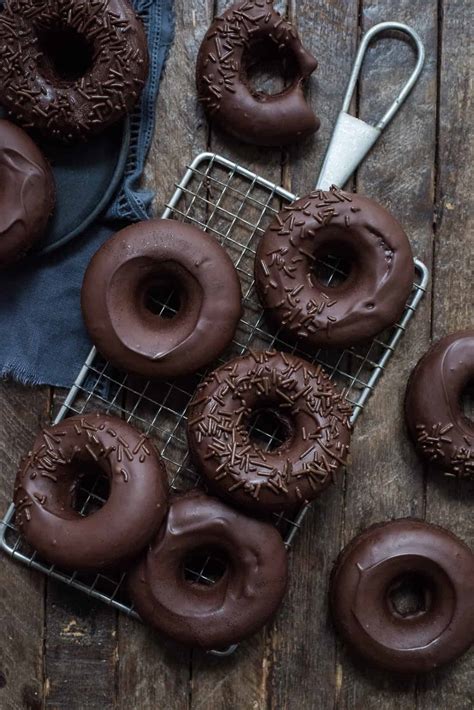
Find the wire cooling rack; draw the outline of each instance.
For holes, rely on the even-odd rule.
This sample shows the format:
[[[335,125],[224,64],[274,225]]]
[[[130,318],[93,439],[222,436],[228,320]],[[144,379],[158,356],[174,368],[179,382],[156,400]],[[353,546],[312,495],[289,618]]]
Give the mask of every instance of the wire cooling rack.
[[[429,272],[423,263],[416,260],[416,281],[401,322],[366,345],[343,350],[308,350],[304,343],[289,340],[280,332],[268,326],[255,292],[253,266],[257,243],[271,220],[296,195],[213,153],[204,153],[196,158],[185,173],[162,217],[190,222],[216,236],[225,246],[234,261],[242,282],[244,313],[232,345],[221,359],[209,369],[252,348],[274,348],[299,355],[312,362],[322,364],[346,394],[353,407],[352,423],[359,417],[393,354],[426,290]],[[182,491],[198,485],[199,477],[189,460],[186,437],[186,408],[204,373],[169,383],[149,382],[117,371],[93,349],[55,418],[55,424],[70,415],[100,409],[122,418],[153,437],[166,463],[172,491]],[[14,508],[12,504],[3,520],[1,543],[4,550],[15,559],[109,604],[130,615],[136,615],[124,589],[124,575],[70,573],[44,562],[22,539],[14,525]],[[85,479],[77,496],[76,508],[84,516],[101,506],[108,495],[105,479]],[[222,572],[222,561],[204,554],[192,559],[186,567],[187,578],[211,585]],[[293,520],[281,514],[275,519],[289,548],[308,511],[308,505]],[[329,285],[344,275],[342,263],[329,257],[318,265],[319,276]],[[253,423],[253,435],[265,449],[272,448],[279,434],[261,419]],[[155,293],[154,312],[170,318],[176,310],[175,293]]]

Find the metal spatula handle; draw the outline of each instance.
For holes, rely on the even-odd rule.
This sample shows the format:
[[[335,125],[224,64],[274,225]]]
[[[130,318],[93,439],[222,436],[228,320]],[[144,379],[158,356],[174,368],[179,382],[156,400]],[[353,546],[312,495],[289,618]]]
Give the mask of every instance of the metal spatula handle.
[[[328,190],[333,184],[342,188],[363,160],[378,139],[385,128],[396,114],[416,83],[421,73],[425,59],[425,50],[420,37],[417,32],[405,24],[394,22],[384,22],[373,27],[365,35],[360,45],[346,92],[342,109],[338,116],[333,134],[330,142],[317,183],[317,188]],[[367,48],[374,37],[388,30],[396,30],[409,36],[416,46],[417,54],[417,61],[415,69],[407,82],[397,97],[383,117],[376,125],[372,125],[350,114],[349,109],[358,80]]]

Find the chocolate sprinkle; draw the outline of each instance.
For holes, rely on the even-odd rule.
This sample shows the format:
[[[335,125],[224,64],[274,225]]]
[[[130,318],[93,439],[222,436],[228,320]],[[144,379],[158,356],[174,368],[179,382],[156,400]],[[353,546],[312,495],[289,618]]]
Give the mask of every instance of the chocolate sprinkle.
[[[198,467],[216,492],[232,497],[235,502],[254,510],[280,510],[294,507],[303,497],[305,501],[311,500],[332,481],[337,471],[346,463],[349,449],[351,407],[340,392],[335,389],[329,377],[320,366],[314,367],[294,356],[273,351],[259,353],[253,352],[229,363],[210,375],[199,388],[189,410],[188,435],[191,451]],[[290,433],[289,440],[274,450],[266,451],[252,439],[249,429],[252,413],[261,409],[272,410],[278,418],[282,417],[286,428]],[[213,408],[219,400],[219,408]]]
[[[108,0],[7,0],[0,16],[0,100],[23,126],[35,126],[48,137],[64,140],[83,139],[117,121],[133,107],[145,82],[148,70],[147,40],[141,23],[127,0],[114,0],[114,13],[110,9]],[[60,33],[73,31],[92,47],[91,68],[79,79],[66,80],[57,74],[40,41],[40,35],[50,32]]]
[[[306,340],[314,346],[346,347],[374,336],[397,321],[401,315],[413,285],[414,275],[413,257],[407,236],[393,217],[376,203],[364,197],[345,192],[334,186],[328,191],[316,190],[283,209],[266,231],[258,246],[255,264],[255,275],[258,294],[271,320],[289,334]],[[351,270],[347,279],[340,285],[329,282],[325,285],[315,270],[320,255],[329,254],[332,250],[351,259]]]

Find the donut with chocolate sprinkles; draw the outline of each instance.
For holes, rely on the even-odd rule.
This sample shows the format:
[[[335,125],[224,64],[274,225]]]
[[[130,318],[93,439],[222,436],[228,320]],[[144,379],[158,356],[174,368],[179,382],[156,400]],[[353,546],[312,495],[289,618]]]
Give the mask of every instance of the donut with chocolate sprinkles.
[[[212,23],[204,39],[199,52],[196,71],[198,95],[210,119],[230,134],[245,142],[263,146],[278,146],[304,139],[317,131],[320,123],[305,98],[304,83],[317,67],[317,61],[303,46],[293,25],[281,16],[273,7],[273,0],[241,0],[236,2]],[[248,78],[249,66],[273,56],[273,52],[294,63],[294,74],[292,84],[280,92],[272,95],[264,93],[253,88]]]
[[[374,525],[355,537],[340,554],[332,573],[329,596],[333,619],[345,643],[367,662],[392,672],[412,674],[429,672],[453,661],[467,651],[474,642],[474,555],[467,545],[450,531],[417,519],[400,519]]]
[[[55,204],[55,181],[50,166],[40,150],[29,136],[22,129],[6,120],[0,120],[0,268],[10,264],[24,256],[43,235]]]
[[[372,338],[386,328],[395,324],[402,315],[412,288],[415,276],[413,254],[406,234],[398,222],[387,210],[368,198],[332,187],[330,191],[317,190],[287,206],[270,225],[258,245],[255,264],[255,273],[257,292],[270,320],[286,333],[316,347],[347,347]],[[325,283],[323,275],[318,273],[318,266],[328,254],[349,262],[349,272],[342,282]]]
[[[0,101],[23,127],[33,127],[41,131],[46,137],[66,141],[85,139],[91,134],[97,133],[119,120],[132,109],[139,97],[148,73],[148,59],[147,40],[142,23],[128,0],[7,0],[0,15]]]
[[[167,509],[167,479],[164,466],[149,438],[120,419],[99,412],[67,418],[57,425],[43,429],[36,439],[31,450],[22,462],[15,481],[14,500],[16,508],[16,524],[25,540],[47,561],[68,569],[97,570],[119,566],[129,562],[143,549],[159,528]],[[103,506],[84,516],[77,510],[83,476],[102,476],[108,478],[110,493]]]
[[[142,619],[168,638],[185,645],[205,650],[222,649],[239,642],[255,633],[273,617],[280,605],[286,590],[288,571],[287,553],[281,536],[273,525],[256,520],[199,491],[194,491],[171,499],[167,518],[148,551],[130,572],[128,586],[135,607]],[[211,571],[209,561],[203,568],[202,561],[192,568],[193,556],[200,555],[214,560],[215,567]]]
[[[410,376],[405,397],[405,416],[409,433],[419,455],[432,470],[457,479],[474,480],[474,422],[464,413],[461,403],[462,396],[465,388],[474,383],[474,329],[450,334],[432,346],[428,352],[422,357]]]
[[[321,366],[314,366],[298,357],[275,351],[258,352],[250,351],[247,355],[233,360],[212,373],[199,387],[189,407],[188,420],[188,439],[192,457],[212,492],[251,512],[263,514],[294,509],[311,501],[333,481],[339,469],[347,464],[351,432],[351,407],[342,392],[338,392]],[[263,445],[251,432],[261,414],[274,417],[283,434],[273,448]]]

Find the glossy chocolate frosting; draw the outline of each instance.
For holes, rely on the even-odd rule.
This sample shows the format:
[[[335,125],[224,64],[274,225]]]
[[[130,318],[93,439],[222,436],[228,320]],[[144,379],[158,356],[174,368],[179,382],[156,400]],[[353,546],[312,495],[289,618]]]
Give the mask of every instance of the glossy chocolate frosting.
[[[16,523],[23,536],[42,557],[51,563],[70,569],[99,569],[116,566],[129,561],[141,551],[160,526],[167,509],[167,481],[165,469],[151,442],[141,433],[122,420],[100,413],[70,417],[58,425],[44,429],[38,436],[31,450],[22,463],[16,479],[14,494],[16,509]],[[92,473],[101,473],[109,479],[110,494],[103,507],[84,518],[73,507],[82,476]]]
[[[287,555],[281,536],[272,525],[249,518],[215,499],[198,492],[193,492],[172,499],[167,519],[147,554],[130,574],[128,587],[133,601],[142,619],[168,637],[183,644],[208,650],[223,648],[240,641],[255,633],[271,619],[281,604],[287,585]],[[186,579],[185,568],[188,556],[199,549],[214,551],[227,562],[223,576],[210,586]]]
[[[235,3],[213,22],[204,39],[199,52],[196,72],[198,93],[208,115],[224,130],[245,142],[266,146],[278,146],[305,138],[319,129],[319,122],[304,96],[303,83],[317,67],[317,60],[304,49],[294,27],[274,9],[272,0],[243,0]],[[268,52],[268,47],[273,43],[282,56],[293,59],[296,65],[296,74],[290,87],[275,95],[269,95],[253,90],[247,79],[247,66],[253,58],[260,61]]]
[[[330,599],[334,621],[344,639],[352,649],[371,663],[395,672],[416,673],[429,671],[453,660],[469,649],[474,641],[474,556],[469,548],[451,532],[418,520],[404,519],[373,526],[354,539],[342,552],[335,566],[331,580]],[[391,599],[391,592],[401,585],[403,580],[416,578],[422,581],[425,607],[406,614],[400,612]]]
[[[46,137],[64,140],[85,139],[89,134],[97,133],[118,120],[131,110],[139,97],[148,73],[148,59],[147,40],[142,23],[128,0],[6,0],[4,8],[0,15],[0,101],[22,126],[39,128]]]
[[[414,277],[414,261],[408,238],[399,224],[386,209],[365,197],[333,188],[327,192],[317,190],[287,207],[277,216],[260,241],[255,262],[255,275],[258,294],[270,319],[289,333],[316,346],[346,347],[373,337],[387,327],[393,325],[401,316],[413,285]],[[319,282],[314,269],[316,259],[329,253],[336,254],[352,262],[348,278],[339,285],[329,287]]]
[[[199,387],[189,407],[188,422],[188,439],[191,453],[198,468],[214,492],[253,512],[264,513],[291,510],[312,500],[333,481],[338,470],[347,463],[351,432],[350,419],[351,407],[320,366],[313,366],[297,357],[273,351],[254,353],[233,360],[211,374]],[[256,411],[273,411],[287,432],[287,439],[276,449],[266,452],[249,434],[250,423]]]
[[[10,122],[0,119],[0,268],[22,257],[44,233],[55,203],[55,188],[51,170],[40,150],[24,131]]]
[[[469,384],[474,382],[474,329],[452,334],[442,339],[429,350],[416,366],[410,378],[407,389],[405,403],[405,414],[409,433],[420,455],[426,462],[446,475],[461,478],[474,478],[474,422],[463,413],[461,402],[463,391]]]
[[[190,225],[170,220],[149,220],[128,227],[120,231],[99,250],[93,258],[85,275],[82,292],[82,307],[86,326],[93,341],[101,353],[120,369],[151,378],[173,377],[192,373],[210,363],[225,350],[233,338],[241,313],[241,287],[235,267],[226,252],[214,238]],[[151,288],[164,282],[175,284],[180,296],[180,307],[174,318],[164,318],[148,310],[147,299]]]

